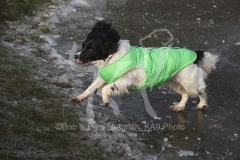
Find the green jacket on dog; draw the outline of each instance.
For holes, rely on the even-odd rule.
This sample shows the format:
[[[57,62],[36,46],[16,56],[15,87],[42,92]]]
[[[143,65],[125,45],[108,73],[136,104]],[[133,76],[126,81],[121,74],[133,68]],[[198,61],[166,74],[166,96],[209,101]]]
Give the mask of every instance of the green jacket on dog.
[[[131,90],[148,89],[157,86],[159,86],[168,80],[181,70],[192,63],[196,60],[197,56],[195,52],[184,48],[175,48],[167,47],[155,48],[157,49],[139,47],[131,46],[130,52],[126,54],[120,59],[113,63],[109,65],[99,68],[99,76],[109,84],[114,82],[119,79],[119,78],[130,70],[138,68],[143,70],[146,74],[145,78],[142,82],[137,85],[130,88]]]

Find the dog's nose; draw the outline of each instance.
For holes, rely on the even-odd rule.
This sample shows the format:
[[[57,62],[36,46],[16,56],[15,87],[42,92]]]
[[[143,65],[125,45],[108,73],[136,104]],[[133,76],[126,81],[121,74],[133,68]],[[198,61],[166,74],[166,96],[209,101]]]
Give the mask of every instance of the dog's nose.
[[[80,57],[77,55],[75,55],[74,58],[76,60]]]

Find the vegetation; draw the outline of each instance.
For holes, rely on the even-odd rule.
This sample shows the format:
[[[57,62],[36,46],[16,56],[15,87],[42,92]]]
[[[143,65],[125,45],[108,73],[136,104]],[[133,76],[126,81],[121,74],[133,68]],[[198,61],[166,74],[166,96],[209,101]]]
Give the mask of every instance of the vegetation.
[[[42,69],[47,72],[48,71],[46,62],[39,62],[31,58],[22,56],[14,51],[0,44],[0,91],[1,95],[0,100],[0,124],[1,128],[0,133],[0,159],[66,159],[79,158],[88,159],[94,157],[98,159],[102,159],[102,152],[98,147],[94,148],[89,148],[86,136],[86,132],[80,130],[78,125],[79,123],[79,112],[69,99],[59,90],[66,88],[72,88],[71,84],[66,83],[55,83],[51,84],[38,72]],[[39,7],[40,8],[42,3],[51,2],[51,0],[0,0],[0,38],[7,42],[12,42],[15,38],[7,35],[8,27],[2,22],[6,21],[21,20],[22,15],[33,15],[35,10]],[[65,123],[69,125],[73,124],[78,126],[78,129],[59,130],[54,127],[59,123]],[[43,33],[48,32],[48,28],[41,28]],[[52,76],[59,73],[57,71],[47,75]],[[38,40],[38,37],[31,37],[35,40]],[[97,142],[92,146],[98,146]],[[54,87],[54,91],[50,89]],[[23,43],[25,42],[23,38]]]
[[[1,0],[0,3],[0,21],[11,21],[18,20],[21,16],[26,15],[34,15],[37,8],[39,6],[43,3],[50,2],[52,1],[50,0]]]
[[[27,58],[22,57],[15,54],[10,50],[0,46],[1,51],[0,54],[0,88],[1,92],[0,105],[0,123],[1,127],[0,136],[0,147],[1,145],[0,159],[14,159],[15,156],[19,157],[19,154],[23,154],[25,159],[32,157],[31,152],[35,155],[37,150],[48,150],[60,154],[57,156],[66,155],[73,146],[74,146],[75,138],[70,136],[70,132],[62,132],[55,129],[54,126],[56,123],[63,122],[71,124],[78,119],[78,115],[64,107],[59,94],[54,94],[45,88],[36,80],[32,79],[32,75],[37,70],[38,66]],[[71,117],[71,120],[65,117]]]

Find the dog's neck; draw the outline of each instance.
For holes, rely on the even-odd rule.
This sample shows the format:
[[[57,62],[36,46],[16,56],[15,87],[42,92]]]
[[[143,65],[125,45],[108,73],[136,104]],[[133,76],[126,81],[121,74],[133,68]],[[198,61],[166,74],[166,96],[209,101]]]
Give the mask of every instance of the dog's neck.
[[[119,43],[118,51],[109,55],[108,58],[107,57],[105,61],[101,60],[93,62],[92,63],[98,67],[101,67],[111,64],[120,59],[127,53],[130,51],[130,45],[128,40],[120,40]]]

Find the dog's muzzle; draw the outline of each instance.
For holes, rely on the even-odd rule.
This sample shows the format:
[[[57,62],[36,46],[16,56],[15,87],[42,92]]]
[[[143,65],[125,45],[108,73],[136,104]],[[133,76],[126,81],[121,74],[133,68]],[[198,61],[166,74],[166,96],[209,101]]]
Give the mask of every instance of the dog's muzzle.
[[[76,62],[78,65],[82,65],[86,64],[90,62],[90,60],[85,62],[84,62],[79,59],[81,57],[78,55],[74,55],[74,58]]]
[[[75,60],[79,59],[79,57],[80,56],[76,55],[74,57]]]

